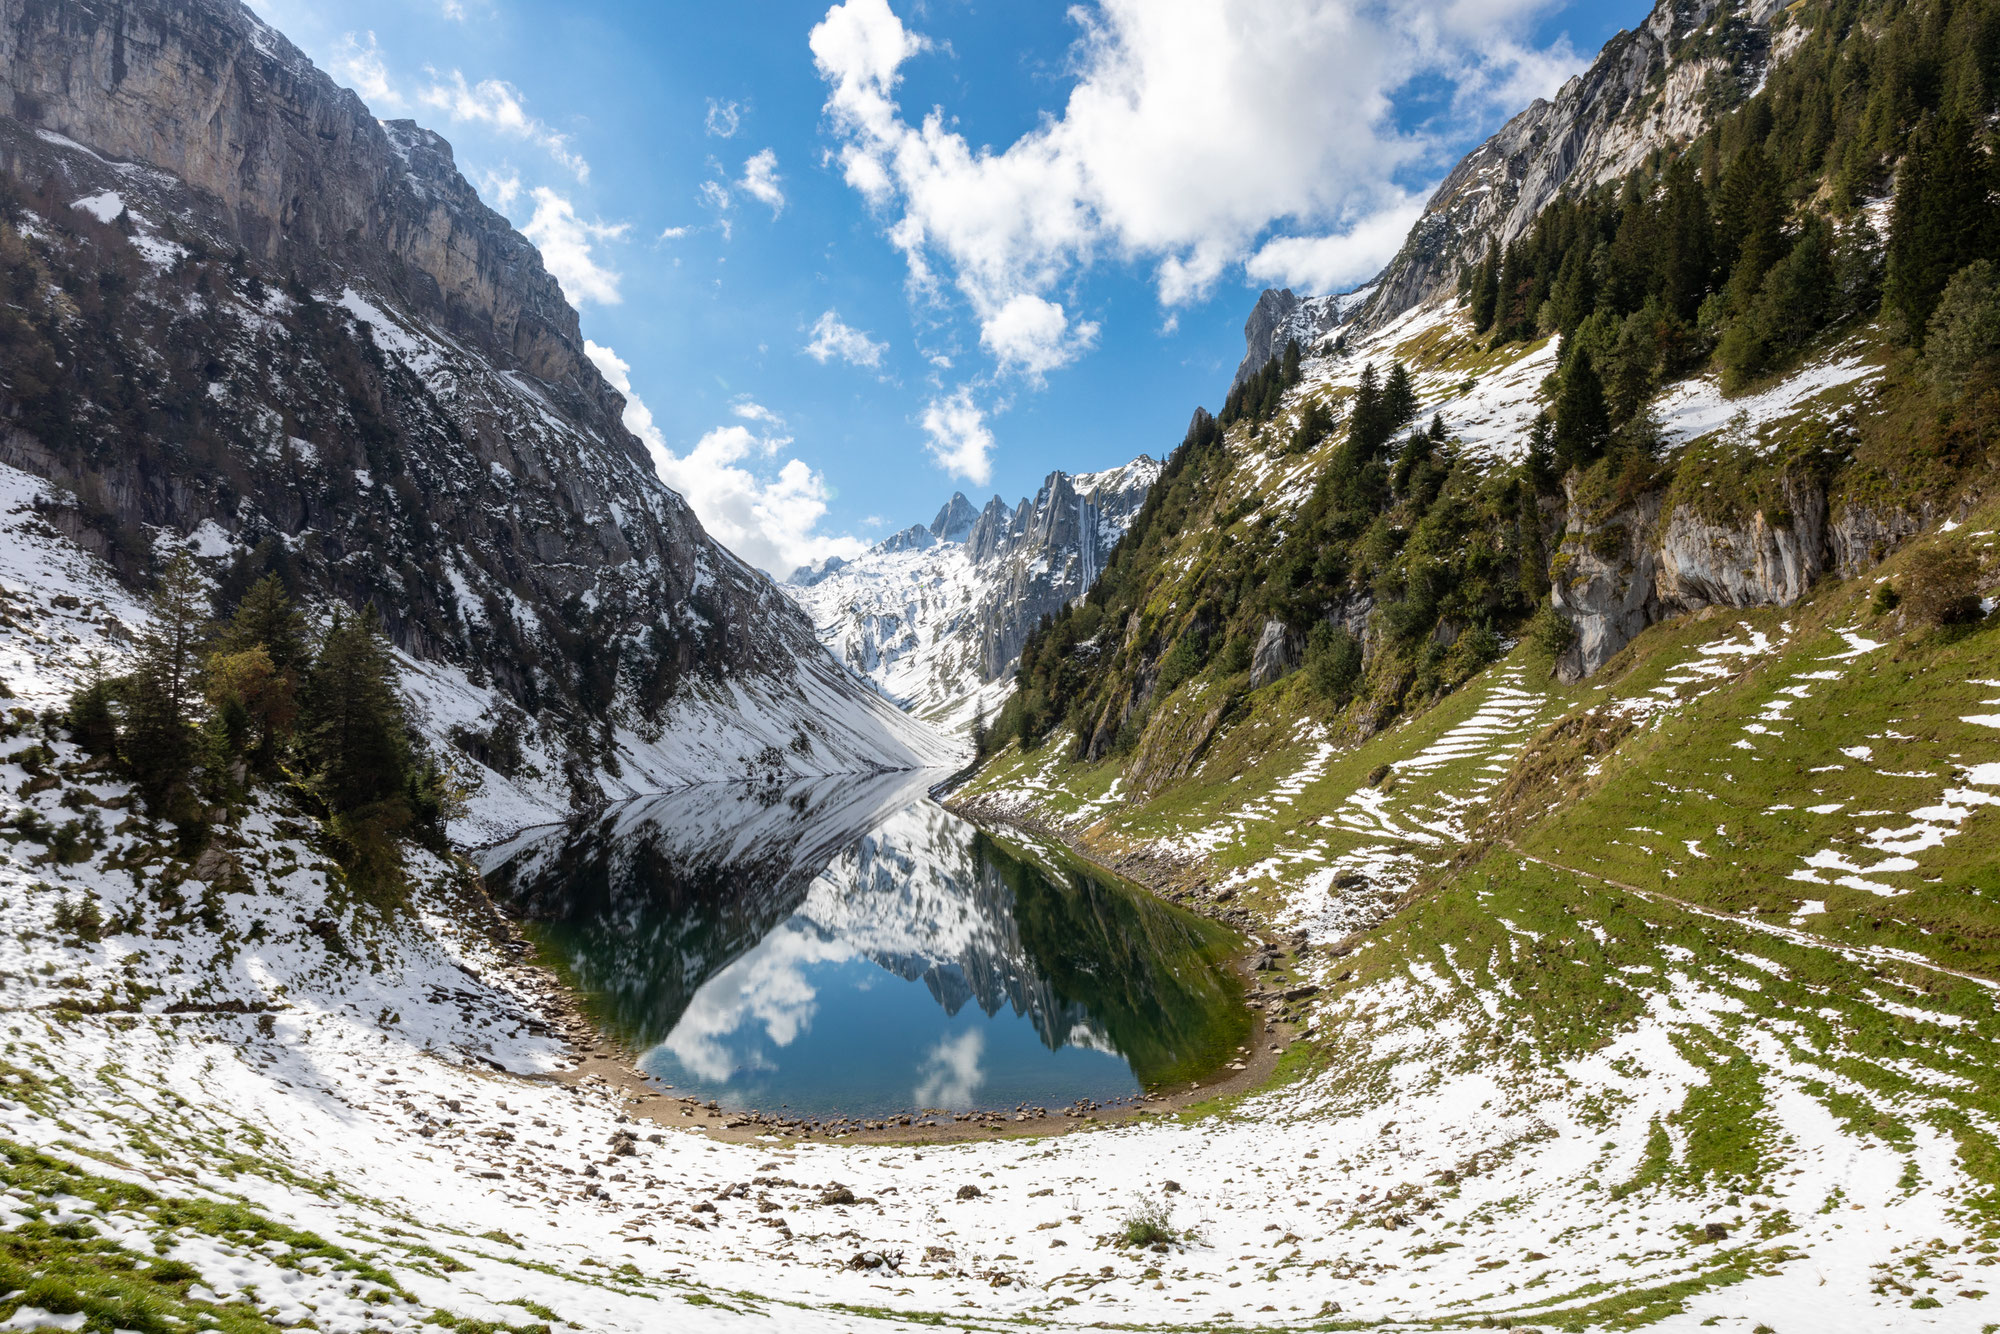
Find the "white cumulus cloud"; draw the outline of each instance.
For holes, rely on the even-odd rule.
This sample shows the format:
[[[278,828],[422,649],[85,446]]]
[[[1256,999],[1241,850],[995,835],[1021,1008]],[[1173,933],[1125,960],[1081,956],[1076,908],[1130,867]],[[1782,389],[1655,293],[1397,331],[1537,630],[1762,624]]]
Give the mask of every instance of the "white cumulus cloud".
[[[784,208],[785,198],[781,185],[782,180],[777,171],[777,158],[774,150],[767,148],[754,155],[745,162],[744,173],[737,187],[771,208],[775,217]]]
[[[726,139],[734,136],[740,127],[741,119],[741,108],[739,102],[722,102],[710,97],[707,102],[707,112],[705,120],[706,132],[712,136]]]
[[[854,365],[872,369],[879,367],[888,345],[871,339],[865,332],[853,328],[844,323],[835,310],[829,309],[820,316],[811,329],[811,339],[803,350],[823,365],[836,358]]]
[[[420,93],[420,101],[460,122],[482,124],[504,134],[538,145],[580,180],[588,180],[589,164],[575,151],[568,136],[556,131],[528,112],[518,90],[505,81],[491,78],[470,84],[461,71],[455,69],[444,75],[429,71],[437,81]]]
[[[949,395],[930,401],[923,415],[922,425],[928,437],[927,447],[936,461],[951,474],[963,478],[976,486],[986,486],[991,478],[991,455],[995,438],[986,423],[984,411],[975,403],[970,387],[961,387]]]
[[[809,35],[844,179],[883,215],[887,236],[904,254],[915,293],[955,288],[980,323],[982,342],[1005,368],[1035,376],[1073,359],[1093,343],[1095,326],[1070,323],[1054,296],[1082,269],[1109,258],[1148,265],[1165,307],[1191,302],[1254,257],[1254,277],[1285,271],[1312,287],[1327,275],[1358,276],[1365,256],[1384,253],[1380,236],[1408,215],[1407,174],[1442,167],[1440,143],[1423,128],[1400,125],[1392,97],[1414,78],[1442,80],[1461,107],[1549,92],[1581,63],[1566,46],[1539,51],[1521,43],[1531,21],[1555,0],[1097,0],[1070,10],[1081,31],[1070,57],[1074,79],[1066,104],[1008,145],[975,145],[941,107],[913,119],[896,100],[904,65],[932,45],[905,25],[885,0],[843,0]]]
[[[363,42],[352,32],[344,35],[334,63],[334,73],[348,84],[372,110],[398,110],[407,104],[391,83],[374,32],[368,31]]]
[[[1316,293],[1341,289],[1373,277],[1397,253],[1423,208],[1423,199],[1411,196],[1399,203],[1390,203],[1354,223],[1344,232],[1315,236],[1274,236],[1243,262],[1246,275],[1257,281]]]
[[[686,500],[708,533],[729,550],[779,579],[801,565],[836,555],[851,560],[868,545],[854,537],[819,532],[831,496],[822,475],[797,458],[776,459],[793,441],[777,432],[784,425],[778,415],[745,397],[732,405],[732,414],[763,429],[737,424],[722,425],[704,434],[686,454],[675,454],[648,408],[632,387],[629,364],[612,349],[586,340],[586,353],[611,385],[626,397],[624,423],[646,446],[661,479]]]
[[[531,191],[535,204],[531,219],[520,230],[540,250],[546,268],[557,280],[571,303],[579,306],[588,301],[612,306],[621,302],[620,274],[600,263],[591,251],[594,243],[623,237],[628,225],[588,222],[578,216],[571,201],[545,186]]]
[[[1093,344],[1100,327],[1092,321],[1071,326],[1062,305],[1025,292],[1010,297],[982,321],[981,341],[1004,369],[1018,369],[1034,379],[1075,359]]]

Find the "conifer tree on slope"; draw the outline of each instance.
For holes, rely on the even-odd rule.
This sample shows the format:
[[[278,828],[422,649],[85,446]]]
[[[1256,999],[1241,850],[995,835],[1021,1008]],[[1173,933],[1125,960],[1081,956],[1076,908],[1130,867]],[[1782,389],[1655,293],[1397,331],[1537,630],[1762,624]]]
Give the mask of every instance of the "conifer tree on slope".
[[[153,596],[149,621],[139,637],[139,651],[130,686],[121,751],[125,762],[151,811],[181,822],[198,818],[190,782],[197,742],[195,707],[200,695],[199,671],[209,628],[207,592],[192,560],[183,553],[166,569]]]

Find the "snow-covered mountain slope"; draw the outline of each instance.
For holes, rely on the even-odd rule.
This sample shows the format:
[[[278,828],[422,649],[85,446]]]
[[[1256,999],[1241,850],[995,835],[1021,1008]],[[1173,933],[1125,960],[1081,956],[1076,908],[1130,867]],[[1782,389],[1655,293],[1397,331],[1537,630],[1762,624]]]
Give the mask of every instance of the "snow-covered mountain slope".
[[[443,140],[410,122],[380,122],[244,7],[224,0],[56,7],[0,0],[0,192],[0,264],[24,297],[10,312],[10,354],[0,368],[0,462],[48,480],[47,518],[130,580],[145,577],[165,547],[188,548],[231,587],[274,569],[321,604],[373,602],[410,664],[426,715],[476,763],[494,759],[496,731],[522,731],[526,766],[485,776],[512,812],[488,833],[614,796],[761,768],[804,774],[942,764],[952,749],[825,657],[805,616],[765,578],[713,542],[620,422],[623,403],[585,356],[576,317],[530,244],[476,197]]]
[[[1119,468],[1088,474],[1051,473],[1036,495],[1010,509],[995,495],[980,512],[956,493],[930,525],[900,532],[857,559],[796,570],[784,589],[811,615],[821,640],[836,658],[873,680],[885,695],[949,734],[964,734],[980,717],[991,719],[1012,689],[1011,668],[1027,635],[1039,619],[1086,592],[1160,473],[1158,463],[1144,455]]]

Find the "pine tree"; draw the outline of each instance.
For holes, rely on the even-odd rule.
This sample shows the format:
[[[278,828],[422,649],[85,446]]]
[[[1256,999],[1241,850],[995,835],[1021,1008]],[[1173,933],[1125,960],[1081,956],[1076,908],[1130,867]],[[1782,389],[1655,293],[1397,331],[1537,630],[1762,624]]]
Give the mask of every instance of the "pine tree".
[[[351,882],[364,892],[387,901],[401,888],[401,860],[397,840],[410,827],[418,779],[401,706],[393,688],[393,660],[372,604],[359,615],[336,615],[308,676],[302,718],[301,741],[312,785],[330,813],[332,830],[345,846],[344,858]]]
[[[1298,385],[1301,375],[1301,350],[1297,339],[1288,340],[1281,363],[1281,382],[1286,389]]]
[[[164,573],[153,596],[148,624],[142,632],[127,705],[122,752],[127,766],[151,810],[182,822],[195,818],[189,781],[196,752],[196,707],[201,652],[209,630],[206,589],[192,560],[182,553]]]
[[[1404,364],[1399,361],[1394,363],[1384,384],[1382,398],[1383,428],[1385,437],[1400,429],[1417,415],[1418,401],[1413,380]]]
[[[118,752],[117,718],[113,706],[124,684],[107,676],[102,655],[94,651],[86,657],[83,680],[69,702],[65,722],[72,738],[87,754],[100,759],[115,760]]]
[[[1357,455],[1365,455],[1377,448],[1382,416],[1382,400],[1379,380],[1374,364],[1370,362],[1364,365],[1349,416],[1348,442]]]
[[[218,650],[236,654],[262,645],[275,670],[294,673],[302,671],[308,659],[306,621],[292,604],[281,577],[268,573],[249,588],[218,638]]]
[[[1974,143],[1967,123],[1955,116],[1921,127],[1900,172],[1892,213],[1884,291],[1884,308],[1895,317],[1907,342],[1921,343],[1930,315],[1953,273],[1984,254],[1996,233],[1996,212],[1991,198],[1993,169]]]
[[[307,680],[302,741],[314,783],[330,809],[337,813],[354,812],[398,797],[405,785],[410,758],[401,705],[393,690],[393,660],[372,604],[357,615],[336,615]]]
[[[1786,208],[1778,173],[1761,144],[1754,144],[1738,156],[1724,190],[1725,235],[1734,232],[1734,256],[1729,278],[1730,297],[1738,310],[1744,308],[1756,294],[1770,269],[1786,252],[1783,234]]]
[[[1496,344],[1515,341],[1532,333],[1532,312],[1526,310],[1524,304],[1525,290],[1529,285],[1522,245],[1518,241],[1506,248],[1500,267],[1494,324]]]
[[[1602,384],[1588,351],[1578,349],[1564,373],[1555,408],[1552,443],[1555,467],[1559,475],[1566,474],[1573,468],[1587,467],[1602,455],[1610,433],[1610,419]]]
[[[1549,415],[1544,411],[1537,414],[1530,426],[1524,460],[1524,473],[1530,490],[1538,495],[1554,493],[1558,488],[1561,479],[1554,466],[1553,429]]]
[[[1474,333],[1483,334],[1492,328],[1495,318],[1499,292],[1496,248],[1489,242],[1489,248],[1475,275],[1471,288],[1470,312]]]
[[[1591,313],[1595,303],[1596,293],[1589,247],[1574,243],[1566,252],[1550,297],[1555,329],[1567,339]]]
[[[1963,397],[1970,386],[1991,383],[1996,362],[2000,362],[2000,273],[1991,261],[1981,259],[1960,270],[1949,282],[1930,320],[1922,358],[1923,373],[1937,396],[1948,403]]]
[[[1662,206],[1661,245],[1654,286],[1666,308],[1684,320],[1693,318],[1711,285],[1714,267],[1714,227],[1707,196],[1691,163],[1683,157],[1667,170]]]
[[[1517,555],[1517,584],[1524,609],[1536,607],[1548,593],[1547,563],[1542,538],[1537,488],[1531,484],[1519,488],[1514,543]]]

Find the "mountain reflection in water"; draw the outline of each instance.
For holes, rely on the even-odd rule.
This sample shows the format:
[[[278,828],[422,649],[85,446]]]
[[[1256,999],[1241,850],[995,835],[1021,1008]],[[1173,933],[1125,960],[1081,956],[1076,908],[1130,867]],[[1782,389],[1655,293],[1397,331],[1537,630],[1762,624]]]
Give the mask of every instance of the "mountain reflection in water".
[[[855,1117],[918,1109],[974,1110],[1104,1100],[1198,1077],[1224,1062],[1248,1033],[1249,1015],[1225,962],[1236,942],[1226,931],[1105,876],[1056,847],[991,835],[927,800],[924,774],[812,780],[779,791],[717,784],[629,804],[585,823],[528,833],[483,855],[487,882],[496,899],[511,905],[600,1026],[637,1053],[645,1071],[676,1088],[729,1106]]]

